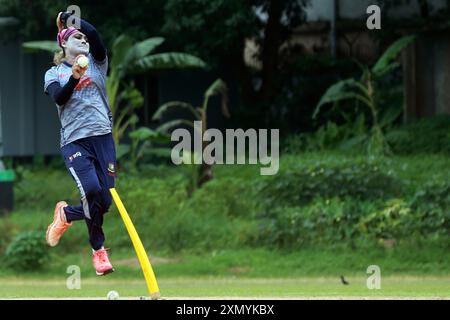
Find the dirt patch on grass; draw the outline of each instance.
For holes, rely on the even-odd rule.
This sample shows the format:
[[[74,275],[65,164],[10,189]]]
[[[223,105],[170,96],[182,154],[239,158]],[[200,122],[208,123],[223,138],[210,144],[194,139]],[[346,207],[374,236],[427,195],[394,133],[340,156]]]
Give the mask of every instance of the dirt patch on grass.
[[[252,271],[252,268],[248,267],[234,267],[227,269],[227,273],[228,272],[235,274],[244,274],[248,273]]]
[[[138,259],[136,258],[131,258],[129,259],[125,259],[114,261],[114,264],[118,266],[124,266],[138,269],[140,268],[140,264]],[[178,259],[168,258],[158,257],[152,256],[150,259],[151,264],[154,265],[175,264],[180,262],[180,260]]]

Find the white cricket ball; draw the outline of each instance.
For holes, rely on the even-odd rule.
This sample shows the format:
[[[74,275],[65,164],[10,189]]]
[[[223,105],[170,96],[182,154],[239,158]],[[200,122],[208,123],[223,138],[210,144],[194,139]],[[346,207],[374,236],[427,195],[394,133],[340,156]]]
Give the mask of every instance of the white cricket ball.
[[[78,58],[77,63],[81,68],[85,68],[89,63],[89,59],[85,56],[82,56]]]
[[[107,296],[108,300],[117,300],[119,299],[119,295],[117,291],[112,291],[108,292]]]

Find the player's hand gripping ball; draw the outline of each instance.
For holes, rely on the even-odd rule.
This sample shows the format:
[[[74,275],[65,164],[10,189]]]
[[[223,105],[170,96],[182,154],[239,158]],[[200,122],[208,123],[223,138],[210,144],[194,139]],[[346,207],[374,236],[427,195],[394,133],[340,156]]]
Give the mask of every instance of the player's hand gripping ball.
[[[77,64],[82,68],[85,68],[89,63],[89,59],[85,56],[84,55],[80,56],[77,60]]]

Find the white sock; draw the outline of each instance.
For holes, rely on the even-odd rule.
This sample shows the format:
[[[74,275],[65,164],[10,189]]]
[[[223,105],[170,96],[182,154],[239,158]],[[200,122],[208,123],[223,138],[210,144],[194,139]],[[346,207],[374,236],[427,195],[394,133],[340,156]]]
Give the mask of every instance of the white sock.
[[[92,249],[93,253],[94,253],[100,250],[104,250],[104,246],[103,246],[98,250],[96,250]]]

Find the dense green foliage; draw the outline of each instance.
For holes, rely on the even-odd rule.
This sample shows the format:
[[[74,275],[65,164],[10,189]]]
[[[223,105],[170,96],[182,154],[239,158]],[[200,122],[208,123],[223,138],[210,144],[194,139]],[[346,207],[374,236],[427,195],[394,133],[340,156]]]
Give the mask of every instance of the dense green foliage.
[[[338,163],[330,163],[330,161],[322,161],[314,164],[294,163],[281,173],[266,181],[263,186],[262,191],[263,200],[271,204],[276,203],[290,205],[300,205],[307,204],[317,197],[332,198],[336,197],[341,198],[353,198],[359,200],[373,200],[387,198],[401,194],[401,182],[396,179],[392,172],[387,171],[377,163],[368,163],[365,159],[357,160],[349,160]]]
[[[81,10],[81,18],[86,19],[94,24],[104,37],[106,44],[110,47],[116,37],[124,32],[137,39],[143,39],[153,35],[158,35],[163,21],[164,0],[131,0],[126,2],[120,1],[109,1],[106,6],[105,3],[82,0],[75,3],[63,0],[42,0],[38,1],[16,0],[2,0],[0,3],[0,16],[11,16],[19,19],[20,27],[14,26],[8,28],[6,32],[2,32],[1,37],[3,41],[21,39],[25,41],[38,40],[45,38],[54,39],[57,32],[55,22],[58,12],[66,10],[69,5],[75,4],[79,6]],[[128,19],[122,18],[125,11]]]
[[[245,38],[255,36],[258,29],[258,18],[254,13],[251,6],[246,2],[238,0],[168,0],[164,8],[164,11],[166,19],[162,29],[165,34],[182,34],[182,37],[173,37],[172,46],[183,48],[189,52],[203,57],[210,63],[216,67],[225,61],[227,55],[229,60],[236,59],[236,57],[242,54]],[[203,37],[198,37],[199,33],[202,33]],[[224,32],[224,30],[232,31],[233,32]]]
[[[414,180],[414,171],[418,169],[407,159],[400,169],[394,165],[399,160],[389,160],[373,163],[351,158],[335,160],[328,159],[316,159],[317,163],[305,165],[308,161],[289,162],[288,169],[266,182],[262,189],[264,208],[258,216],[261,220],[259,236],[255,243],[262,243],[283,247],[297,247],[307,244],[335,244],[345,242],[353,245],[363,239],[383,243],[387,240],[393,243],[403,240],[412,239],[419,241],[423,238],[445,236],[449,227],[450,219],[448,202],[450,194],[447,178],[448,172],[434,172],[429,167],[427,171],[428,176],[419,180]],[[425,161],[430,166],[432,161]]]
[[[189,180],[179,169],[166,166],[142,166],[137,173],[119,172],[117,189],[138,230],[143,242],[152,247],[170,252],[191,251],[199,252],[229,248],[254,247],[264,247],[298,249],[320,244],[326,246],[358,246],[363,243],[394,246],[403,242],[442,241],[448,237],[450,198],[449,159],[444,156],[412,157],[408,158],[398,157],[368,162],[364,157],[344,155],[337,153],[306,153],[282,157],[279,175],[271,177],[261,177],[256,166],[216,166],[216,178],[209,182],[189,196],[188,191]],[[36,215],[35,211],[41,212],[38,220],[31,224],[22,221],[20,217],[2,218],[0,226],[11,231],[1,235],[5,244],[20,230],[44,230],[51,219],[54,203],[64,199],[72,203],[79,203],[78,193],[72,180],[64,171],[46,170],[23,170],[16,186],[16,208],[24,217]],[[130,241],[114,205],[105,220],[105,230],[108,246],[118,249],[130,246]],[[80,223],[69,229],[57,250],[68,251],[88,247],[87,235],[84,224]]]
[[[450,154],[450,116],[446,115],[444,115],[431,118],[426,118],[406,124],[394,129],[388,133],[387,138],[388,142],[391,146],[393,151],[398,154],[408,154],[421,153],[425,154],[436,153],[441,153]]]
[[[367,138],[367,152],[371,155],[391,154],[391,151],[384,135],[384,127],[390,124],[389,122],[385,123],[380,119],[380,105],[382,101],[380,99],[381,94],[378,88],[380,83],[387,75],[391,73],[401,65],[395,60],[403,49],[415,41],[416,36],[405,36],[394,42],[382,55],[372,68],[366,65],[361,66],[363,72],[360,78],[350,78],[345,80],[341,80],[329,87],[320,100],[313,115],[313,119],[321,112],[322,106],[330,103],[337,104],[342,101],[350,100],[355,102],[355,106],[362,106],[370,110],[371,120],[371,126],[370,133]],[[398,113],[391,119],[393,120],[400,115]]]
[[[5,263],[10,267],[18,271],[35,271],[43,268],[49,261],[49,251],[45,243],[43,232],[35,231],[26,231],[17,235],[9,245],[5,253]]]
[[[386,133],[386,139],[393,154],[399,155],[430,154],[450,154],[450,116],[446,115],[442,115],[395,126],[390,126]],[[320,127],[316,132],[310,133],[306,133],[290,136],[284,143],[284,151],[294,154],[299,152],[310,151],[340,150],[353,153],[360,153],[366,148],[367,142],[367,129],[364,116],[360,115],[354,122],[339,125],[331,121]]]

